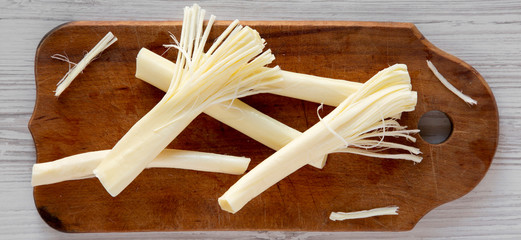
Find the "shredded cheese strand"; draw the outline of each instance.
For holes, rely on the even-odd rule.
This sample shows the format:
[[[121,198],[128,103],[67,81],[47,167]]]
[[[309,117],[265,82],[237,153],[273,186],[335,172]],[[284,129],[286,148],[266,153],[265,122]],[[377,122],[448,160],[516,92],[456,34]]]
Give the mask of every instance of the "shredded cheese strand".
[[[377,216],[392,215],[398,215],[398,211],[399,207],[395,206],[391,206],[393,207],[388,207],[376,208],[368,210],[357,211],[353,212],[332,212],[330,215],[329,219],[333,221],[340,221],[352,219],[357,219],[373,217]]]
[[[59,82],[57,87],[55,91],[55,96],[59,97],[61,94],[71,83],[85,68],[89,64],[102,52],[115,42],[118,40],[110,31],[95,45],[95,47],[88,52],[81,61],[74,65],[73,69],[69,67],[69,70]],[[66,62],[71,63],[66,57],[65,59]],[[58,59],[63,61],[64,59],[60,59],[58,55]]]
[[[317,106],[317,117],[319,118],[319,122],[322,123],[327,130],[336,137],[342,142],[344,143],[344,147],[347,148],[349,147],[349,143],[341,136],[329,126],[327,122],[323,121],[323,118],[320,116],[319,111],[323,109],[323,104],[320,104],[318,108]]]
[[[461,99],[467,103],[471,105],[476,105],[477,101],[468,96],[464,94],[450,83],[437,69],[431,61],[427,60],[426,61],[429,68],[437,78],[445,87],[456,95]]]

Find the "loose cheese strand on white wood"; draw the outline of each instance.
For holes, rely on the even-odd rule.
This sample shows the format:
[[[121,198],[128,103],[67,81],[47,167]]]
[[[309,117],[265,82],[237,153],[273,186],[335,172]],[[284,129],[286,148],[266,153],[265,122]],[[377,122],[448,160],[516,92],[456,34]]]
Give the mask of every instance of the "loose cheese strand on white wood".
[[[344,138],[349,144],[366,139],[369,130],[383,127],[382,120],[394,117],[400,113],[414,110],[417,102],[417,94],[412,89],[406,66],[402,64],[396,64],[378,73],[353,94],[346,99],[322,120],[335,132]],[[234,213],[240,210],[244,205],[270,187],[307,164],[316,157],[334,152],[345,145],[344,141],[339,140],[321,123],[317,123],[269,157],[243,176],[218,199],[219,204],[223,210]],[[393,145],[386,145],[382,143],[380,147],[393,149]],[[412,155],[412,153],[399,155]],[[366,145],[372,142],[365,142]],[[398,155],[393,153],[389,155]]]
[[[354,82],[345,80],[328,78],[286,71],[280,71],[283,80],[274,82],[269,85],[270,93],[274,94],[303,100],[331,106],[337,106],[351,94],[361,87],[363,83]],[[157,54],[143,47],[139,52],[136,61],[136,77],[152,85],[165,91],[168,89],[172,77],[175,73],[176,64]],[[178,45],[169,44],[164,46],[171,48]]]
[[[73,68],[69,68],[69,70],[59,82],[56,90],[55,91],[55,96],[58,97],[85,68],[86,66],[94,60],[94,58],[115,42],[118,40],[110,31],[95,45],[95,47],[88,52],[80,62],[76,64]],[[64,60],[70,64],[73,63],[66,59]],[[64,59],[58,59],[63,61]]]
[[[444,86],[456,95],[467,103],[471,105],[476,105],[477,101],[468,96],[464,94],[450,83],[444,76],[440,74],[436,67],[433,65],[431,61],[427,60],[426,61],[429,68],[433,73],[440,81]]]

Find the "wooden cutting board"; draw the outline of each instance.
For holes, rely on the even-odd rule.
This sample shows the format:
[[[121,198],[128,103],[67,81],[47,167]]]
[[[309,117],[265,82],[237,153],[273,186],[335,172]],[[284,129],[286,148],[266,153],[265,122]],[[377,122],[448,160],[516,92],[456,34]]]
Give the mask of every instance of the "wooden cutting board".
[[[342,22],[242,22],[259,31],[276,57],[275,63],[285,70],[353,81],[364,82],[379,71],[395,63],[407,64],[414,88],[418,93],[418,105],[414,112],[404,114],[401,123],[415,129],[422,114],[436,109],[447,114],[453,125],[452,135],[442,144],[430,144],[420,138],[415,145],[422,149],[424,160],[419,164],[398,160],[375,159],[349,154],[331,154],[323,171],[306,165],[260,195],[234,215],[221,210],[216,200],[241,176],[171,169],[145,170],[128,188],[115,198],[111,197],[95,178],[34,187],[35,205],[44,221],[57,230],[68,232],[252,230],[329,231],[398,231],[412,229],[422,216],[437,206],[463,196],[477,185],[489,168],[498,143],[498,111],[492,92],[478,72],[469,65],[437,48],[427,41],[412,23]],[[72,22],[58,27],[45,36],[37,49],[35,61],[35,75],[37,90],[36,105],[29,126],[35,142],[38,163],[47,162],[78,153],[111,148],[129,128],[161,99],[163,92],[134,78],[136,53],[143,47],[160,54],[164,52],[163,44],[170,42],[169,31],[179,37],[181,22]],[[169,147],[252,157],[251,169],[274,152],[270,149],[202,113]],[[245,103],[303,132],[317,122],[316,111],[318,104],[267,94],[244,98]],[[78,62],[109,30],[120,39],[86,68],[58,99],[53,96],[56,84],[68,70],[67,64],[50,58],[55,53],[66,54],[71,61]],[[355,211],[391,205],[400,206],[399,215],[335,222],[327,219],[331,211]],[[427,68],[426,59],[431,60],[454,85],[479,102],[477,106],[469,106],[446,89]],[[228,22],[218,22],[211,36],[212,42]],[[171,51],[163,56],[173,60],[175,52]]]

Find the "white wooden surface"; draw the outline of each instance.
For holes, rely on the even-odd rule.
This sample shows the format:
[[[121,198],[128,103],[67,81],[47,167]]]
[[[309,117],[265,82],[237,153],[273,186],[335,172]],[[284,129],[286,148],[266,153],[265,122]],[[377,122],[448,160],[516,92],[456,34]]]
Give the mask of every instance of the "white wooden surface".
[[[131,1],[67,1],[63,0],[45,1],[0,0],[0,239],[147,239],[151,238],[216,239],[369,239],[380,238],[391,239],[440,238],[487,239],[521,239],[521,128],[521,4],[520,0],[504,1],[381,1],[353,2],[317,0],[313,1],[276,0],[272,1],[199,1],[200,5],[221,19],[262,20],[333,20],[413,22],[429,40],[442,49],[462,59],[477,69],[487,81],[495,94],[500,113],[500,135],[499,146],[491,167],[483,181],[470,193],[462,198],[439,207],[425,216],[411,232],[388,233],[260,232],[192,232],[101,234],[65,234],[51,229],[40,218],[34,206],[30,181],[31,166],[35,161],[35,148],[27,124],[33,110],[35,97],[34,72],[34,54],[39,41],[50,30],[61,23],[77,20],[179,20],[181,8],[194,2],[154,1],[135,0]]]

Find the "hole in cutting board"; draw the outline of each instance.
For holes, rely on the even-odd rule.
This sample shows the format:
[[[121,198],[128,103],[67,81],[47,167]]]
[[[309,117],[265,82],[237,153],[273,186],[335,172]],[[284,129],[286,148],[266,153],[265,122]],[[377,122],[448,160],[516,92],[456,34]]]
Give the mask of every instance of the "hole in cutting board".
[[[422,115],[418,123],[418,128],[420,131],[420,136],[426,141],[431,144],[437,144],[445,142],[449,137],[452,133],[453,127],[452,123],[448,116],[443,112],[437,110],[433,110],[426,113]]]

